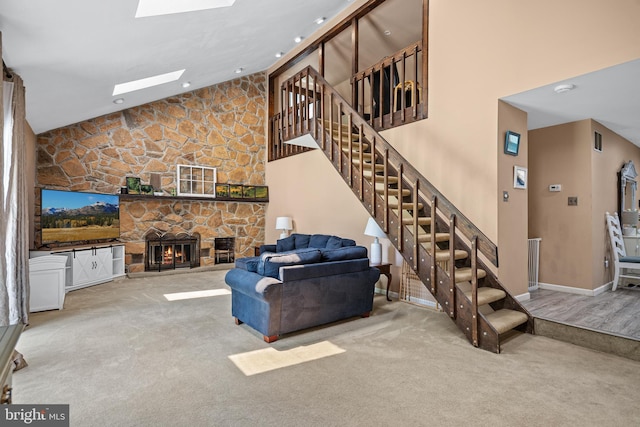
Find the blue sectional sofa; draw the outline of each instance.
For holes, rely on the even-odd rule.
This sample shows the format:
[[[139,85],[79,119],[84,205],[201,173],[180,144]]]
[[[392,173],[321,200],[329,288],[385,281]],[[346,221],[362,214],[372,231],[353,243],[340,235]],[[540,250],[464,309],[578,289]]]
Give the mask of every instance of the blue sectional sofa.
[[[280,335],[356,316],[368,317],[373,307],[374,288],[380,274],[378,269],[370,267],[366,247],[356,245],[355,241],[327,235],[293,234],[287,238],[278,240],[275,245],[262,245],[260,251],[260,256],[236,259],[235,267],[226,274],[225,280],[232,290],[232,314],[237,324],[245,323],[262,334],[266,342],[274,342]]]

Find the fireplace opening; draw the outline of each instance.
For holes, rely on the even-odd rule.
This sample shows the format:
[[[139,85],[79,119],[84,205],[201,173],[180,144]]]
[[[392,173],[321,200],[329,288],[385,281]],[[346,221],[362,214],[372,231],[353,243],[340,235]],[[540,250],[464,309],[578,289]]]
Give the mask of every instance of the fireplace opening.
[[[226,263],[233,263],[235,255],[235,237],[226,237],[224,238],[215,238],[214,240],[215,260],[215,264]]]
[[[156,232],[152,231],[145,236],[146,246],[146,252],[145,271],[159,271],[180,268],[193,268],[200,266],[200,237],[198,233],[191,235],[183,233],[176,235],[168,233],[162,235]]]

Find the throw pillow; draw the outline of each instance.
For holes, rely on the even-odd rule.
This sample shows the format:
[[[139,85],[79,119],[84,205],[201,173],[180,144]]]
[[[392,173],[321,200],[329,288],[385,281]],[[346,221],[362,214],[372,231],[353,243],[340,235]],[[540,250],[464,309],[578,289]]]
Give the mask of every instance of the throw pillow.
[[[294,235],[292,235],[286,238],[277,240],[276,247],[276,252],[286,252],[295,249],[295,239]]]
[[[343,239],[339,237],[335,236],[331,236],[328,240],[325,247],[328,249],[334,249],[341,248],[343,245]]]
[[[309,247],[318,248],[325,248],[327,244],[327,243],[331,236],[322,234],[315,234],[310,237],[309,246]]]
[[[295,249],[305,249],[309,247],[309,242],[310,236],[307,234],[294,234],[295,244]]]

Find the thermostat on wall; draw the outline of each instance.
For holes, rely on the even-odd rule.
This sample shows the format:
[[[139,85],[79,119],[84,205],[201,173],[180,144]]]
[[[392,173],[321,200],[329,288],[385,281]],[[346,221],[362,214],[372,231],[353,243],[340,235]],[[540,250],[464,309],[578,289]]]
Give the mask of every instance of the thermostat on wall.
[[[549,191],[554,192],[560,192],[561,190],[561,184],[551,184],[553,185],[549,185]]]

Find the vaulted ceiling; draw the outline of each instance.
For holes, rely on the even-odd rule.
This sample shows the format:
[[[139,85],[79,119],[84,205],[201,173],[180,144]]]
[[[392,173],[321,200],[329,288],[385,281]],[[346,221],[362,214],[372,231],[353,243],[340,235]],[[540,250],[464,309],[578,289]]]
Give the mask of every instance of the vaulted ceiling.
[[[232,7],[141,18],[135,18],[138,2],[134,0],[58,0],[30,0],[26,1],[4,1],[0,6],[0,28],[2,32],[3,58],[7,66],[23,77],[27,93],[27,120],[37,134],[48,130],[232,79],[236,77],[265,70],[277,60],[276,53],[289,51],[295,47],[297,36],[308,37],[321,26],[314,21],[319,18],[331,18],[351,4],[348,0],[303,1],[297,0],[236,0]],[[183,69],[184,73],[177,81],[113,97],[114,85]],[[114,104],[115,98],[124,98],[123,104]],[[184,82],[190,82],[191,86],[182,88]]]

